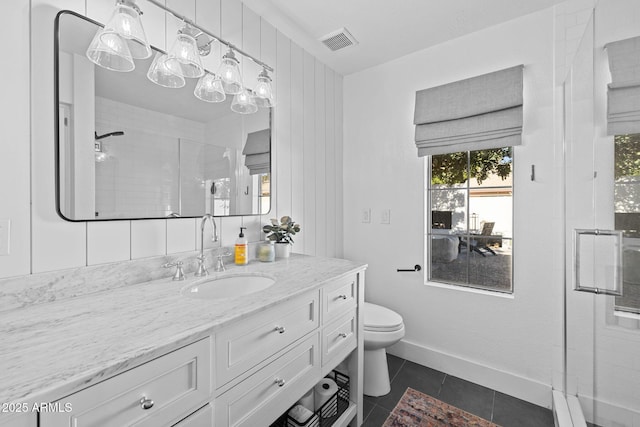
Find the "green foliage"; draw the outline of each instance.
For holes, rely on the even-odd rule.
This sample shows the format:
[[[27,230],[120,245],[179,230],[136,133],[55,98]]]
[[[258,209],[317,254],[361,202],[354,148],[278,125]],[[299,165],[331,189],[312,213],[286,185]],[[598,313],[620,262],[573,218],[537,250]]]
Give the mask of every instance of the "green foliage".
[[[640,176],[640,134],[631,134],[629,135],[619,135],[615,136],[615,180],[628,176]]]
[[[504,148],[467,152],[461,152],[432,156],[432,170],[431,177],[433,185],[448,185],[461,184],[467,181],[470,177],[476,179],[479,185],[492,174],[499,176],[504,180],[511,174],[512,168],[512,147],[504,147]]]
[[[276,218],[271,219],[271,224],[263,226],[263,232],[268,233],[267,238],[278,243],[294,243],[292,236],[301,231],[301,227],[299,224],[295,224],[293,220],[288,216],[283,216],[280,220],[280,224]]]

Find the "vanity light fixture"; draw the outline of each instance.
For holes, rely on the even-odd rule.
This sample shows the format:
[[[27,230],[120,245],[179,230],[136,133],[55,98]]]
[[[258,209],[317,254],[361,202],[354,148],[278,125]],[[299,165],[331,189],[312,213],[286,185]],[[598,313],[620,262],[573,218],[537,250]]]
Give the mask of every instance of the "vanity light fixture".
[[[261,73],[258,76],[257,80],[258,82],[254,89],[255,98],[256,104],[260,107],[273,107],[275,104],[275,100],[271,84],[272,80],[269,76],[267,70],[263,69]]]
[[[238,60],[235,55],[234,51],[230,48],[228,52],[223,57],[217,74],[220,76],[225,93],[232,95],[238,94],[243,91],[242,79]]]
[[[104,29],[100,28],[96,33],[86,52],[87,58],[94,63],[104,68],[114,71],[125,72],[131,71],[136,67],[127,44],[124,40],[119,37],[111,37],[102,39]]]
[[[236,94],[233,99],[231,106],[231,110],[237,113],[242,114],[252,114],[257,112],[258,108],[255,100],[250,91],[246,88],[242,88],[240,93]]]
[[[201,100],[207,102],[216,103],[225,101],[226,95],[220,78],[206,71],[204,75],[200,78],[194,90],[194,95]]]
[[[151,48],[147,40],[140,18],[141,12],[134,0],[117,0],[115,9],[111,17],[105,26],[100,38],[105,44],[109,45],[111,39],[118,37],[124,39],[128,46],[132,57],[136,59],[145,59],[151,56]]]
[[[175,74],[181,74],[185,77],[190,78],[198,78],[203,76],[205,71],[201,60],[196,37],[203,33],[186,24],[178,33],[175,41],[172,47],[169,51],[165,63],[168,68]]]
[[[185,86],[185,78],[200,78],[194,91],[195,96],[206,102],[223,102],[227,94],[235,96],[231,107],[233,111],[243,114],[249,114],[257,111],[257,105],[270,108],[276,104],[268,72],[275,71],[270,66],[203,28],[191,20],[167,7],[164,3],[157,0],[146,0],[180,20],[184,23],[172,47],[167,54],[157,53],[147,73],[149,80],[164,87],[177,88]],[[152,51],[145,34],[140,17],[142,12],[133,0],[116,0],[116,7],[105,27],[97,32],[86,53],[87,57],[96,64],[107,69],[121,72],[132,71],[135,67],[134,59],[145,59],[151,56]],[[244,87],[238,59],[235,54],[239,54],[264,68],[257,78],[258,83],[254,91]],[[222,58],[222,62],[216,75],[205,70],[200,57],[211,53],[211,44],[214,40],[226,46],[229,50]]]
[[[180,88],[186,85],[185,79],[179,69],[177,72],[167,66],[168,55],[160,52],[157,52],[151,65],[147,73],[147,78],[154,83],[167,88]]]

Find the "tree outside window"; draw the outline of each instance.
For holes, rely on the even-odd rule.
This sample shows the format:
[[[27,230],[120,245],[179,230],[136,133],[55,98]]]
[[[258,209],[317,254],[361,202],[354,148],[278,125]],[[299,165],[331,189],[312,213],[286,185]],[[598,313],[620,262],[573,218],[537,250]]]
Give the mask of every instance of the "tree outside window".
[[[427,234],[429,277],[432,281],[477,288],[499,292],[512,292],[512,205],[513,187],[512,183],[513,163],[512,147],[493,149],[431,156],[430,175],[428,184],[429,202],[429,226]]]

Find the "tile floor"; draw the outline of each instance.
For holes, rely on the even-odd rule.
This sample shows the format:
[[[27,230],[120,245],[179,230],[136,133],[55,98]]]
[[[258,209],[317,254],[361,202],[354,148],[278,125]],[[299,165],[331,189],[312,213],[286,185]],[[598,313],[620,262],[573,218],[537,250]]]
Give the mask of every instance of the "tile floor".
[[[364,427],[380,427],[384,422],[404,393],[407,387],[412,388],[504,427],[554,427],[554,421],[552,411],[521,400],[499,392],[444,373],[388,354],[389,373],[391,380],[391,392],[385,396],[379,397],[364,397]]]

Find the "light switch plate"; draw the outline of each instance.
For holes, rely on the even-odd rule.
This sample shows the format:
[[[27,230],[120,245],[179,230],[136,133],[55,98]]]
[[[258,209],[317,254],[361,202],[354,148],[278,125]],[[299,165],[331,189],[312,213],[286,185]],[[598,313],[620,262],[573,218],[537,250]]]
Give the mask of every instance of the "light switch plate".
[[[371,221],[371,209],[369,208],[367,208],[362,210],[362,214],[361,219],[362,223],[370,223]]]
[[[380,223],[383,224],[390,224],[390,209],[385,209],[381,211],[380,219]]]
[[[0,219],[0,256],[5,256],[10,254],[10,219]]]

